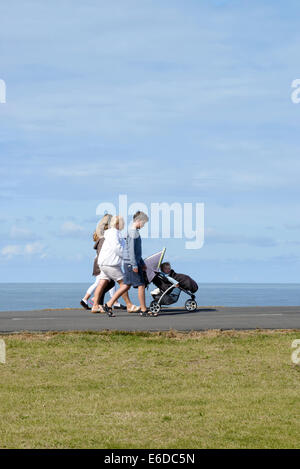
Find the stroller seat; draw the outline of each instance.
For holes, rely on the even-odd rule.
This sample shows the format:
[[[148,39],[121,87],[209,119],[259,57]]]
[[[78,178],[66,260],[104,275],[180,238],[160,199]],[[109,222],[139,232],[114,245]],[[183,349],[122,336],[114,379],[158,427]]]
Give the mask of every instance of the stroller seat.
[[[197,308],[197,302],[196,302],[192,287],[190,287],[191,283],[185,284],[179,278],[178,284],[173,283],[168,280],[164,274],[159,271],[166,249],[164,249],[144,260],[147,268],[145,275],[145,283],[147,287],[152,282],[156,288],[151,293],[153,300],[151,303],[149,308],[153,316],[157,316],[161,310],[161,307],[165,305],[171,305],[177,302],[180,296],[181,292],[183,292],[191,297],[185,303],[185,309],[188,311],[195,311]]]
[[[161,273],[157,272],[155,276],[152,280],[153,283],[157,288],[150,293],[155,301],[152,301],[160,306],[165,305],[169,305],[173,304],[177,302],[182,291],[184,291],[192,297],[193,301],[195,296],[180,287],[176,286],[172,283]]]

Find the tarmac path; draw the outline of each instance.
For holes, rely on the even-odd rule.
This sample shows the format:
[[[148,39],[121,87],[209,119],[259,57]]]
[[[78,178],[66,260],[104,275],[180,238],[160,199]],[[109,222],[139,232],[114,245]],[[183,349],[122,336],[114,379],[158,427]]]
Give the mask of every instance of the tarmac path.
[[[188,312],[181,308],[165,308],[158,317],[142,317],[137,314],[129,314],[125,311],[116,311],[116,317],[110,318],[104,314],[93,314],[83,309],[49,309],[30,311],[14,311],[0,312],[0,333],[31,331],[79,331],[94,330],[151,331],[166,331],[172,329],[179,331],[222,329],[300,329],[300,306],[286,307],[271,306],[265,307],[246,307],[200,306],[196,312]]]

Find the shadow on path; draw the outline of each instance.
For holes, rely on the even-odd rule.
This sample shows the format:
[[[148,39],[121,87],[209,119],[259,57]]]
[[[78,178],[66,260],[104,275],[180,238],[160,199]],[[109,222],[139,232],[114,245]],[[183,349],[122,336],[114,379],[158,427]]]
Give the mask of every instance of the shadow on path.
[[[176,309],[170,309],[172,308],[168,309],[162,309],[160,313],[159,312],[159,316],[179,315],[194,314],[201,312],[213,312],[218,310],[215,308],[198,308],[194,311],[188,311],[184,309],[180,310]]]

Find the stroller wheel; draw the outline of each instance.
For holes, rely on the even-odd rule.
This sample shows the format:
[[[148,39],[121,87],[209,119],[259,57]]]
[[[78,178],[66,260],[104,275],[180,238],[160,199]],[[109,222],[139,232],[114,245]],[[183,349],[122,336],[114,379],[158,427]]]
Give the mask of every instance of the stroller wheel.
[[[197,308],[197,303],[196,301],[192,299],[188,299],[185,304],[185,309],[188,311],[195,311]]]
[[[161,309],[159,303],[155,302],[157,301],[152,301],[150,304],[149,309],[152,314],[152,316],[158,316],[159,313]]]

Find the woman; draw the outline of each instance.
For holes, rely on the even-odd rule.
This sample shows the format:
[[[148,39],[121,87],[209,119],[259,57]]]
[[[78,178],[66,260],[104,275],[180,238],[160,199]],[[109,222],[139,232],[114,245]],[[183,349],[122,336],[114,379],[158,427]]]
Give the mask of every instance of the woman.
[[[80,302],[81,306],[88,310],[92,309],[88,306],[88,300],[97,287],[99,283],[100,279],[100,271],[98,263],[98,257],[104,242],[104,232],[109,228],[109,224],[113,216],[107,213],[99,222],[93,235],[94,243],[95,241],[94,248],[97,253],[95,259],[94,258],[93,274],[96,278],[94,283],[89,287],[85,295]],[[108,284],[99,299],[99,304],[103,306],[105,293],[109,291],[112,297],[115,292],[115,282],[111,280]],[[104,310],[101,311],[104,312]]]
[[[99,303],[99,299],[109,284],[110,281],[118,282],[120,286],[123,286],[123,273],[121,269],[121,266],[123,254],[124,241],[121,236],[120,232],[124,227],[124,219],[120,216],[114,216],[111,220],[109,229],[105,231],[104,238],[104,242],[98,258],[98,264],[101,272],[99,278],[100,280],[95,293],[95,301],[92,310],[93,313],[102,312],[103,310]],[[125,291],[122,295],[127,307],[127,311],[130,313],[139,311],[139,308],[131,303],[127,291]],[[111,309],[108,313],[109,317],[114,315]]]

